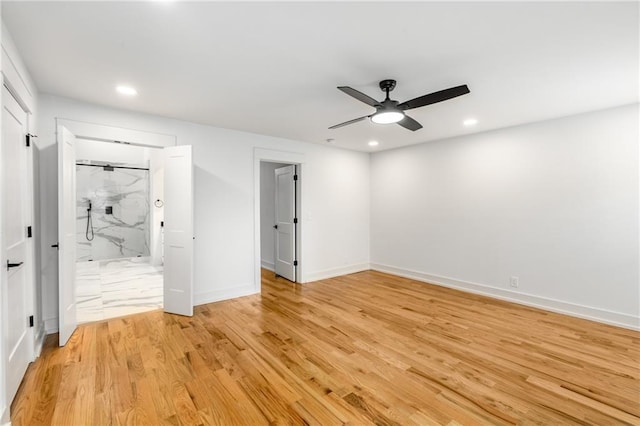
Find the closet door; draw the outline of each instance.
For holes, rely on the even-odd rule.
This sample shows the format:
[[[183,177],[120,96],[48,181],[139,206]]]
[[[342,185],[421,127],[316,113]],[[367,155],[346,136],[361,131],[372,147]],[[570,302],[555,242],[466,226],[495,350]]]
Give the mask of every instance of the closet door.
[[[6,317],[0,319],[3,329],[5,356],[3,368],[6,372],[6,399],[9,403],[14,397],[29,363],[33,357],[33,333],[29,325],[29,315],[33,315],[32,276],[29,270],[33,268],[33,258],[29,255],[30,247],[27,230],[30,214],[31,181],[29,177],[28,154],[25,139],[27,124],[27,114],[7,89],[3,87],[2,98],[2,181],[2,231],[1,248],[3,256],[2,261],[2,288],[0,300],[3,304],[2,311]]]

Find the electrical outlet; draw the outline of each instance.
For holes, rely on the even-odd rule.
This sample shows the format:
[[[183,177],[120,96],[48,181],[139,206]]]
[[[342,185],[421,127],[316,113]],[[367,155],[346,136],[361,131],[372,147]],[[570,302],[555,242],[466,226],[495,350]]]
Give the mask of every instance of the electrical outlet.
[[[517,276],[513,276],[511,277],[510,278],[510,287],[517,288],[519,285],[519,279]]]

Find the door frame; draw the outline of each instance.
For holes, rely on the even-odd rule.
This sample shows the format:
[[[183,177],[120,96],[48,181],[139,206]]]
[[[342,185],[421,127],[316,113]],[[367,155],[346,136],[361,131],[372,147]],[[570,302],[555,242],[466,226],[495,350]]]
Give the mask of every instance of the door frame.
[[[172,147],[177,146],[177,137],[174,135],[163,134],[118,127],[93,123],[84,122],[65,118],[55,117],[56,141],[58,141],[57,129],[62,126],[69,130],[77,139],[91,140],[152,148],[159,148]],[[60,287],[60,283],[58,279],[58,292]],[[58,323],[60,319],[60,313],[58,313]]]
[[[296,186],[296,211],[298,219],[296,231],[296,258],[298,262],[296,273],[296,283],[305,283],[303,251],[304,241],[303,222],[303,200],[305,184],[305,155],[301,153],[260,148],[254,148],[254,289],[256,293],[261,292],[261,246],[260,242],[261,238],[260,191],[260,166],[261,162],[271,162],[297,166],[297,173],[300,177]]]

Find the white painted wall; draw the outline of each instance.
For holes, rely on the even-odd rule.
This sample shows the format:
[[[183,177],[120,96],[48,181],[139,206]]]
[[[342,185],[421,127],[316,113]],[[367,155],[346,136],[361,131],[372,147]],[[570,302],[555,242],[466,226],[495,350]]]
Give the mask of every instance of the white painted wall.
[[[371,256],[372,268],[591,318],[638,328],[640,311],[638,227],[639,169],[638,105],[633,105],[446,140],[373,154],[371,164]],[[510,288],[510,276],[519,276],[519,288]]]
[[[282,163],[261,162],[260,167],[260,211],[261,233],[261,257],[262,267],[273,271],[275,259],[275,230],[272,228],[275,223],[275,169],[285,166],[287,165]]]
[[[305,190],[303,197],[306,215],[301,219],[305,237],[301,262],[305,262],[305,281],[369,268],[369,154],[343,150],[328,146],[298,142],[101,107],[41,93],[38,127],[41,170],[43,249],[43,286],[47,329],[52,332],[57,326],[57,252],[48,246],[57,241],[56,182],[55,117],[122,127],[177,136],[178,144],[193,144],[195,164],[195,300],[197,304],[254,293],[254,243],[259,237],[254,234],[254,203],[259,194],[254,194],[254,147],[303,153],[305,157]]]
[[[78,138],[76,146],[76,160],[82,160],[103,161],[145,167],[149,167],[150,151],[154,149],[145,147],[100,141],[90,140]]]
[[[150,153],[150,158],[149,162],[150,168],[150,219],[151,223],[150,236],[150,260],[152,265],[158,266],[163,264],[163,246],[162,229],[161,225],[164,220],[164,154],[162,150],[158,149],[152,149]]]

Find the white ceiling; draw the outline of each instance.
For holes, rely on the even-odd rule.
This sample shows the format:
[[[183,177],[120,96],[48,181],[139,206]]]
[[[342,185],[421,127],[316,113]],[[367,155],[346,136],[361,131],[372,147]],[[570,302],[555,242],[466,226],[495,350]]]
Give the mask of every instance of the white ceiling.
[[[363,2],[280,3],[160,2],[2,2],[2,16],[40,91],[94,103],[255,133],[324,144],[332,137],[336,146],[369,152],[368,140],[380,141],[379,150],[615,106],[638,102],[639,30],[638,2],[505,3]],[[387,78],[397,79],[398,85],[391,97],[401,101],[460,84],[468,84],[471,94],[408,112],[425,127],[413,133],[396,125],[378,125],[365,121],[335,130],[327,130],[332,125],[371,113],[373,109],[335,89],[340,85],[349,85],[378,99],[384,98],[377,81]],[[121,82],[136,86],[139,96],[125,99],[113,90]],[[475,117],[480,123],[472,129],[461,126],[463,119]]]

